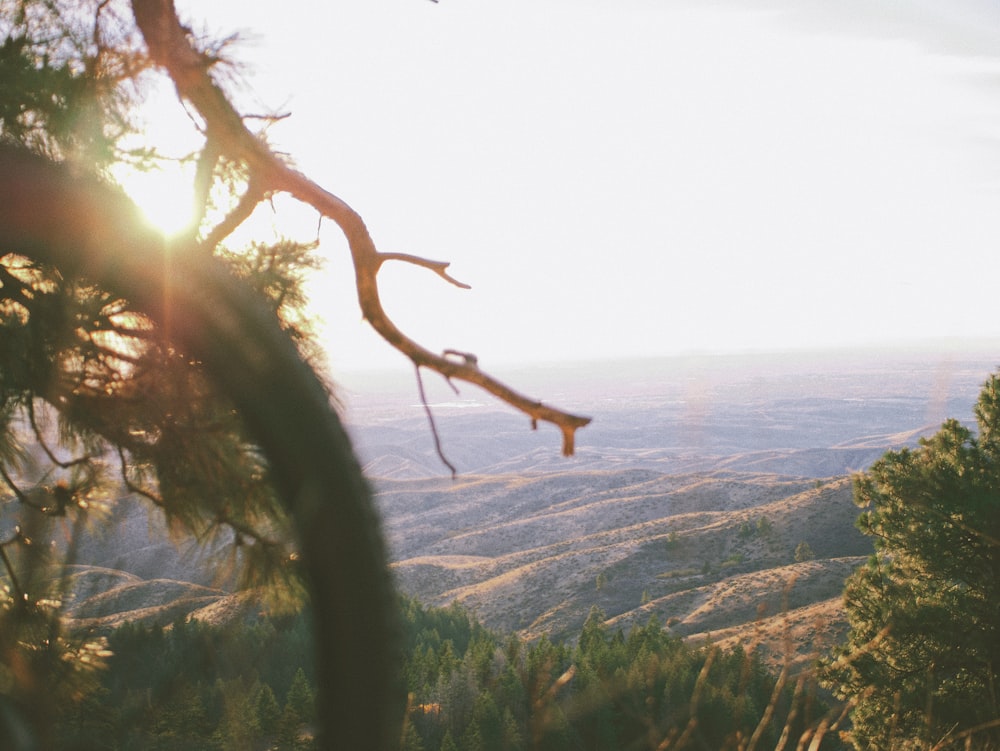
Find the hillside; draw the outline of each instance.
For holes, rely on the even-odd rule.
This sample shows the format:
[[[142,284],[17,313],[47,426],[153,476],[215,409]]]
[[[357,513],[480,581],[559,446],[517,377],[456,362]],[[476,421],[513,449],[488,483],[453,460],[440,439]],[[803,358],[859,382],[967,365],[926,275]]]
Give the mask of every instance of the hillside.
[[[592,413],[596,421],[580,434],[577,457],[559,457],[555,432],[530,431],[524,419],[479,396],[428,383],[428,394],[444,450],[460,472],[452,481],[436,454],[422,405],[392,389],[345,397],[349,428],[374,485],[400,587],[430,604],[465,603],[488,625],[528,636],[573,634],[596,604],[614,626],[646,621],[651,614],[689,638],[765,640],[778,655],[791,638],[797,655],[804,656],[841,630],[839,595],[844,578],[872,549],[855,529],[849,475],[867,466],[889,448],[911,445],[950,415],[968,421],[979,386],[992,366],[991,360],[918,356],[896,360],[825,358],[791,362],[748,357],[511,372],[510,379],[567,407]],[[211,620],[230,618],[247,604],[216,579],[216,565],[192,543],[171,543],[161,519],[142,502],[123,500],[108,521],[78,543],[66,602],[67,614],[86,627],[104,629],[133,618],[163,624],[190,613]],[[798,544],[807,543],[814,558],[795,562]]]
[[[871,552],[871,544],[855,530],[850,478],[892,448],[911,446],[950,416],[968,420],[981,383],[993,367],[992,359],[920,354],[890,357],[869,353],[864,356],[698,358],[512,374],[544,393],[549,387],[564,406],[593,413],[596,421],[580,434],[577,455],[567,461],[552,450],[553,434],[527,432],[524,421],[473,395],[442,390],[429,397],[445,452],[462,474],[448,480],[430,448],[430,433],[420,405],[385,397],[360,409],[354,436],[377,488],[401,588],[431,603],[463,602],[491,627],[518,631],[527,638],[574,633],[596,604],[616,626],[646,621],[652,613],[688,639],[764,641],[776,659],[790,650],[801,660],[841,635],[845,627],[839,598],[844,580]],[[795,562],[798,544],[806,542],[814,558]]]
[[[645,623],[653,613],[677,633],[697,638],[739,625],[761,622],[761,616],[795,617],[794,612],[837,598],[847,574],[871,551],[870,543],[853,526],[857,513],[847,478],[826,481],[732,472],[663,475],[642,469],[529,476],[470,477],[457,480],[381,481],[378,486],[400,587],[427,603],[443,605],[456,600],[468,606],[490,627],[520,632],[525,638],[576,633],[594,604],[606,612],[612,624]],[[806,542],[816,558],[795,564],[795,549]]]

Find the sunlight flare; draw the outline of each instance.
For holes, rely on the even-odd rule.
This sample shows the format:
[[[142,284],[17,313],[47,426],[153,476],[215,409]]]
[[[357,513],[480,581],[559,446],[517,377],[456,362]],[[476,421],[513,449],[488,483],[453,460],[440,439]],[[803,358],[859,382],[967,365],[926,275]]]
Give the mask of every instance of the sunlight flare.
[[[114,176],[128,195],[142,211],[148,223],[168,236],[175,235],[187,229],[193,218],[193,191],[192,176],[181,164],[167,164],[147,171],[126,168]]]

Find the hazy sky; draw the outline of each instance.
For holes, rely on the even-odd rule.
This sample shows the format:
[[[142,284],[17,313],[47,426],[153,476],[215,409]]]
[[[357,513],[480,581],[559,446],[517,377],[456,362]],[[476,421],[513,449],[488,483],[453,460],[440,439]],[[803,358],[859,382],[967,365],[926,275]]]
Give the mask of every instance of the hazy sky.
[[[382,275],[385,306],[407,332],[434,350],[450,347],[477,352],[482,364],[872,343],[965,335],[1000,336],[1000,203],[1000,14],[994,3],[952,0],[882,4],[836,0],[733,2],[542,0],[344,0],[259,2],[177,3],[196,28],[245,34],[236,54],[250,65],[242,79],[257,91],[247,107],[292,112],[269,133],[276,147],[292,155],[301,169],[360,211],[380,248],[451,261],[453,274],[474,287],[470,292],[451,288],[424,270],[402,266]],[[321,233],[327,265],[316,283],[316,309],[324,316],[332,370],[405,363],[360,324],[346,248],[332,222]],[[292,224],[306,237],[315,232],[315,216],[292,214]]]

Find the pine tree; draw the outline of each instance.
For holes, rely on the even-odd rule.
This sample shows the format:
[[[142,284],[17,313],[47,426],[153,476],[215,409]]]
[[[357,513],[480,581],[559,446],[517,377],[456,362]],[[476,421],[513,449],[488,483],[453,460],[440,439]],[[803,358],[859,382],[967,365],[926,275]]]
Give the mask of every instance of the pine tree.
[[[795,562],[804,562],[812,560],[815,558],[815,554],[808,542],[803,541],[796,546],[793,557]]]
[[[400,751],[425,751],[423,743],[419,733],[412,723],[406,722],[404,725],[402,738],[400,744]]]
[[[458,747],[455,742],[451,733],[450,730],[446,730],[440,746],[440,751],[458,751]]]
[[[955,740],[955,747],[994,748],[1000,741],[1000,700],[996,690],[1000,677],[1000,376],[994,375],[985,384],[975,409],[979,435],[949,419],[935,436],[921,441],[918,449],[889,452],[855,483],[855,502],[863,508],[858,527],[873,538],[877,553],[849,579],[844,593],[851,629],[847,644],[825,666],[826,681],[844,697],[857,702],[853,712],[854,742],[859,747],[891,748]],[[989,722],[994,724],[966,738],[964,733]]]
[[[309,723],[315,719],[315,705],[313,692],[301,666],[295,674],[286,696],[286,707],[299,719],[300,723]]]
[[[189,532],[233,559],[247,587],[269,583],[273,597],[294,605],[302,588],[288,562],[292,547],[288,524],[260,452],[228,400],[211,386],[199,362],[176,346],[167,331],[118,294],[22,254],[22,247],[0,247],[0,502],[5,528],[19,531],[0,540],[4,578],[10,583],[10,597],[0,596],[0,662],[30,658],[30,670],[14,669],[0,691],[28,709],[42,741],[52,725],[50,718],[88,691],[88,672],[107,655],[100,641],[80,641],[63,633],[57,610],[47,605],[63,586],[37,551],[65,549],[48,545],[101,514],[126,492],[147,498],[171,519],[172,529]],[[71,165],[74,172],[109,183],[115,164],[153,165],[156,152],[126,146],[140,102],[138,77],[147,64],[127,6],[95,0],[21,0],[0,3],[0,143]],[[307,355],[312,348],[301,314],[303,273],[313,265],[307,246],[280,240],[255,244],[238,252],[219,244],[214,253],[266,301]]]
[[[256,697],[256,708],[257,722],[264,737],[271,737],[277,733],[282,710],[270,686],[266,683],[260,685]]]

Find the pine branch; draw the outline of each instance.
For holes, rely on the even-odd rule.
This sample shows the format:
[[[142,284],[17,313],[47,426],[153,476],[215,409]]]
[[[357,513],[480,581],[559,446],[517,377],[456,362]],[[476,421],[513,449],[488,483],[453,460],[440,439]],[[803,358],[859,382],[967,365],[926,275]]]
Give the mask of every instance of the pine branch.
[[[90,462],[93,458],[89,453],[69,460],[60,460],[48,444],[37,421],[35,408],[33,399],[27,399],[27,410],[30,424],[32,428],[36,441],[51,462],[55,465],[63,469],[67,469],[72,467]]]

